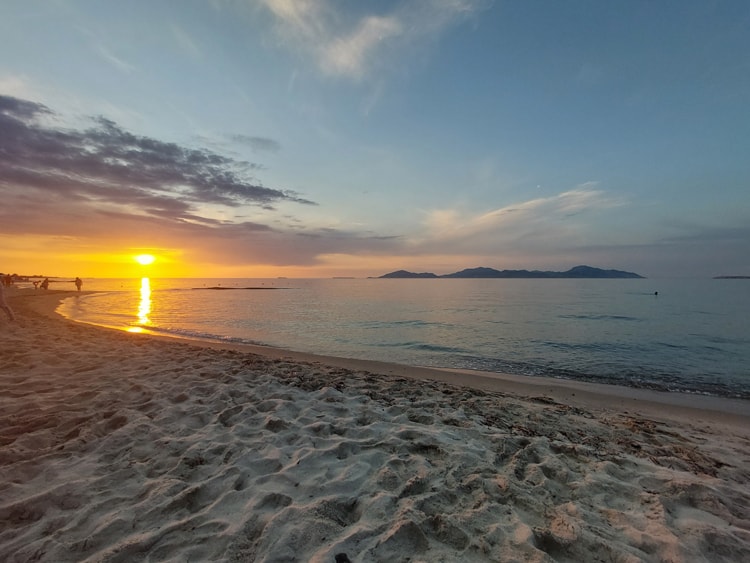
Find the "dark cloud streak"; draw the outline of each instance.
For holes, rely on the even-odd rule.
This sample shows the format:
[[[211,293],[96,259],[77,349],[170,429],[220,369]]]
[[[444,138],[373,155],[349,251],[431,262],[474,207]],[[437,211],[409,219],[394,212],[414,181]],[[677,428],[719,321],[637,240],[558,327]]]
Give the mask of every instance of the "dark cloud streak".
[[[123,203],[127,200],[141,204],[147,201],[166,203],[166,198],[177,198],[189,204],[218,204],[233,207],[245,204],[253,204],[268,208],[279,202],[288,201],[305,204],[314,204],[291,191],[268,188],[253,178],[247,177],[246,170],[258,167],[250,163],[235,160],[204,149],[192,149],[127,132],[112,121],[102,117],[95,118],[93,127],[83,130],[62,130],[43,125],[40,118],[55,115],[45,105],[0,95],[0,183],[9,186],[21,186],[46,191],[53,189],[58,193],[65,192],[69,197],[102,198]]]

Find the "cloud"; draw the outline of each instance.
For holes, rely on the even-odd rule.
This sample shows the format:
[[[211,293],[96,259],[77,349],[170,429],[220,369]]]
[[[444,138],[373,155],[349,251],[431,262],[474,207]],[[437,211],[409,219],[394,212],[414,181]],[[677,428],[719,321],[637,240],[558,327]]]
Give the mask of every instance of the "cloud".
[[[27,77],[22,75],[7,75],[3,76],[0,76],[0,92],[4,92],[8,95],[26,97],[32,97],[36,94],[29,85],[29,81]]]
[[[199,61],[203,60],[204,56],[202,51],[190,35],[181,27],[174,23],[170,23],[170,29],[177,45],[181,51],[194,60]]]
[[[281,44],[296,51],[313,57],[319,69],[329,75],[358,79],[365,77],[385,60],[399,60],[416,45],[428,42],[451,26],[461,22],[487,5],[486,0],[406,0],[397,3],[389,13],[364,13],[347,17],[327,0],[262,0],[264,4],[276,20],[276,32],[281,40]],[[357,8],[371,8],[377,4],[357,3]]]
[[[575,244],[585,237],[588,225],[585,216],[620,205],[622,201],[608,196],[591,182],[554,196],[534,199],[478,214],[463,213],[457,210],[445,209],[431,210],[425,214],[425,234],[413,240],[413,247],[423,252],[446,252],[480,254],[491,254],[527,251],[533,249],[547,249],[555,245]]]
[[[633,218],[633,213],[622,213],[620,208],[639,204],[607,193],[594,182],[587,182],[567,191],[547,197],[532,199],[481,213],[469,213],[454,209],[435,209],[425,213],[421,232],[409,240],[405,251],[418,260],[433,260],[437,256],[447,257],[448,269],[481,265],[516,268],[521,267],[546,269],[567,268],[580,263],[630,270],[648,276],[710,276],[729,273],[748,275],[750,266],[750,230],[747,218],[742,216],[721,226],[710,225],[700,221],[675,223],[664,217],[655,222],[651,218],[643,222]]]
[[[24,100],[9,96],[0,96],[0,118],[6,118],[15,119],[19,121],[30,121],[42,115],[49,115],[53,112],[41,104]]]
[[[395,245],[392,239],[367,233],[330,229],[311,229],[296,223],[285,214],[276,214],[275,206],[282,203],[316,205],[295,192],[266,187],[249,175],[261,165],[232,159],[205,149],[193,149],[128,132],[104,117],[91,118],[88,129],[61,128],[56,114],[46,106],[36,102],[0,95],[0,189],[4,195],[0,212],[0,232],[19,242],[5,249],[42,237],[49,242],[51,252],[63,248],[93,249],[126,247],[177,248],[189,260],[207,264],[243,265],[258,263],[281,265],[315,265],[323,254],[339,253],[380,252]],[[243,139],[272,151],[277,145],[269,139],[249,137]],[[251,215],[254,220],[240,219],[240,215]]]
[[[359,22],[357,28],[347,35],[338,37],[322,45],[320,50],[321,60],[321,65],[325,71],[331,74],[358,77],[364,72],[370,59],[378,48],[389,41],[402,35],[404,31],[403,25],[396,17],[386,17],[368,16]]]
[[[248,146],[255,151],[262,152],[278,152],[281,147],[279,143],[273,139],[261,137],[251,136],[240,134],[234,134],[227,136],[231,141]]]
[[[104,60],[115,68],[128,75],[136,70],[135,66],[115,55],[108,49],[102,45],[95,46],[96,53]]]
[[[279,201],[293,201],[299,203],[313,203],[292,192],[265,187],[246,173],[259,165],[238,161],[204,149],[192,149],[127,132],[112,121],[102,117],[93,118],[93,126],[85,130],[57,129],[43,125],[39,118],[53,114],[45,105],[0,95],[0,150],[3,154],[0,172],[0,182],[9,187],[23,187],[43,191],[65,192],[68,197],[90,200],[101,198],[118,202],[162,202],[171,196],[178,195],[188,208],[190,204],[218,204],[228,206],[247,204],[270,206]]]

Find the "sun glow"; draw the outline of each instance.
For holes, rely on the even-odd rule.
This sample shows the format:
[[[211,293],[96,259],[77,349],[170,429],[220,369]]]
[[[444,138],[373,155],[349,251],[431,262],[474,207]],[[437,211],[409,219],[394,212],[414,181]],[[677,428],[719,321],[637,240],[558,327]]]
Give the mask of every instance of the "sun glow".
[[[141,254],[134,257],[135,261],[142,265],[148,265],[152,264],[155,260],[154,256],[150,254]]]

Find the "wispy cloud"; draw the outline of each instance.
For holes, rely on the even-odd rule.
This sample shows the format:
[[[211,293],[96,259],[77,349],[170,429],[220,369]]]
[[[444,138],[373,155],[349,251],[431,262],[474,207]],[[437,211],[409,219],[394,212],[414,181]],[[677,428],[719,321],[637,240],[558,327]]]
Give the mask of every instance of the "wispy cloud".
[[[379,48],[388,42],[401,36],[404,32],[403,23],[395,17],[388,17],[368,16],[360,21],[357,26],[351,33],[336,38],[321,45],[319,52],[321,65],[325,71],[331,74],[359,77],[365,72],[371,59],[375,57]]]
[[[169,26],[176,43],[183,53],[184,53],[194,60],[203,60],[204,56],[202,51],[192,37],[181,27],[174,23]]]
[[[135,66],[121,58],[113,54],[109,49],[102,45],[97,45],[95,49],[97,53],[101,58],[120,71],[126,74],[130,74],[136,70]]]
[[[478,214],[471,214],[452,209],[438,209],[427,212],[424,219],[425,234],[414,241],[414,246],[425,251],[490,254],[531,248],[535,246],[546,247],[577,243],[585,232],[587,223],[584,217],[574,216],[590,214],[624,204],[620,199],[609,196],[597,187],[596,183],[589,182],[557,195],[543,198],[537,198]]]
[[[487,5],[487,0],[405,0],[398,3],[387,13],[373,13],[378,4],[358,3],[357,8],[370,11],[345,20],[329,0],[261,0],[277,21],[276,31],[285,46],[313,57],[319,69],[326,74],[356,79],[365,77],[386,60],[398,60],[416,44],[429,42],[449,27],[461,22]]]
[[[272,139],[264,137],[252,136],[241,134],[232,134],[227,136],[230,141],[248,146],[255,151],[262,152],[278,152],[281,147],[279,143]]]

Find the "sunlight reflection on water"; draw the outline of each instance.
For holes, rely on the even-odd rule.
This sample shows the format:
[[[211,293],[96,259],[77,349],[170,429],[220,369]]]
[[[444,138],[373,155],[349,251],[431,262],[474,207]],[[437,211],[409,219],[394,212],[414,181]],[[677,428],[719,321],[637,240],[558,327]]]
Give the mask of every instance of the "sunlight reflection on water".
[[[146,277],[141,279],[140,298],[138,313],[138,322],[142,325],[147,325],[151,323],[149,316],[151,309],[151,294],[150,279]]]
[[[150,279],[146,277],[141,279],[140,292],[140,298],[138,302],[137,317],[137,326],[131,326],[127,328],[127,332],[136,333],[140,333],[145,332],[144,325],[150,325],[151,321],[149,317],[151,310],[152,303],[151,298],[151,292]]]

